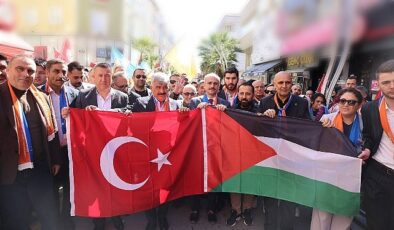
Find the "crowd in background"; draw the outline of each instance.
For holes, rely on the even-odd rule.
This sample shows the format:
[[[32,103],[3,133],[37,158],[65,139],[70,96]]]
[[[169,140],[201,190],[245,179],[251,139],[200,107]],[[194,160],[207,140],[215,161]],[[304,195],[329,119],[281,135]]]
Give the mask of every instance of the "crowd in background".
[[[278,116],[289,116],[321,122],[323,127],[335,128],[342,132],[359,151],[359,158],[367,162],[365,169],[363,204],[367,215],[367,224],[369,229],[394,229],[392,217],[394,197],[393,193],[394,157],[394,140],[391,128],[394,128],[394,60],[387,61],[378,69],[377,78],[383,95],[380,99],[370,102],[369,92],[364,86],[357,86],[357,77],[350,75],[344,88],[336,87],[331,97],[327,98],[321,93],[303,89],[297,84],[293,84],[291,75],[285,71],[277,72],[272,83],[265,85],[261,80],[247,81],[240,79],[238,70],[234,67],[229,67],[224,73],[223,80],[215,73],[206,74],[203,79],[192,79],[184,74],[148,73],[144,68],[138,68],[128,77],[121,66],[112,66],[107,63],[99,63],[89,70],[77,62],[64,63],[61,59],[45,60],[35,59],[25,56],[17,56],[9,60],[0,55],[0,109],[0,129],[2,140],[0,147],[0,182],[1,222],[5,229],[28,229],[33,209],[40,221],[43,229],[56,229],[58,225],[65,229],[74,229],[75,225],[70,214],[67,141],[65,119],[68,115],[70,107],[92,110],[108,110],[126,113],[157,111],[177,111],[185,112],[210,106],[223,111],[227,109],[236,109],[274,118]],[[353,217],[338,216],[319,210],[314,210],[291,202],[264,197],[265,229],[293,229],[296,223],[295,215],[307,215],[311,220],[311,229],[349,229]],[[201,196],[194,196],[187,201],[191,208],[190,223],[199,222],[201,207],[201,200],[204,196],[208,201],[208,222],[217,223],[217,214],[229,199],[232,210],[226,222],[230,227],[242,220],[245,225],[252,225],[255,195],[209,193]],[[166,218],[169,204],[165,204],[145,212],[147,219],[146,229],[168,229],[170,225]],[[116,229],[125,229],[121,216],[109,218]],[[93,218],[95,229],[105,229],[106,218]],[[59,188],[63,189],[63,203],[59,206]]]

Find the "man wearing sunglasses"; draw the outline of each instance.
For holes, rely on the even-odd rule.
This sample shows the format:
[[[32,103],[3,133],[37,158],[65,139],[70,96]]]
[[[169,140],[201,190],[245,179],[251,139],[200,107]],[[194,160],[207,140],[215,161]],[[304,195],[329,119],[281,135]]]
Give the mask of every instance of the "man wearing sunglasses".
[[[197,95],[197,91],[193,84],[188,84],[183,88],[182,93],[183,100],[178,100],[180,106],[178,107],[183,107],[188,108],[190,107],[190,103],[191,99]]]
[[[174,99],[175,100],[181,100],[182,98],[182,92],[185,80],[185,78],[182,78],[179,74],[175,73],[170,76],[169,84],[170,94],[170,98]]]
[[[152,95],[151,90],[146,87],[146,79],[147,77],[144,69],[139,68],[134,71],[132,78],[134,85],[130,90],[138,94],[142,97],[148,96]]]
[[[273,84],[269,84],[266,86],[265,93],[265,97],[269,96],[270,95],[274,95],[276,92],[275,88]]]
[[[394,58],[380,65],[377,70],[377,78],[379,87],[382,93],[382,97],[378,100],[368,102],[361,110],[364,128],[363,127],[364,149],[359,157],[364,160],[369,158],[363,172],[364,176],[363,186],[364,194],[364,206],[366,213],[367,225],[367,229],[394,229],[394,209],[393,205],[394,197],[394,126]]]
[[[127,79],[124,74],[124,72],[120,71],[121,72],[116,72],[112,77],[112,83],[111,87],[115,89],[125,93],[127,94],[128,92],[128,83]]]
[[[276,93],[272,95],[272,94],[262,99],[258,111],[264,115],[273,118],[277,116],[287,116],[306,119],[310,119],[307,100],[291,94],[292,79],[290,73],[284,71],[280,71],[275,76],[273,81]],[[275,199],[267,197],[264,197],[264,202],[266,206],[266,219],[264,229],[289,229],[294,229],[296,222],[295,214],[296,210],[296,207],[299,207],[300,215],[305,215],[307,208],[288,201]]]

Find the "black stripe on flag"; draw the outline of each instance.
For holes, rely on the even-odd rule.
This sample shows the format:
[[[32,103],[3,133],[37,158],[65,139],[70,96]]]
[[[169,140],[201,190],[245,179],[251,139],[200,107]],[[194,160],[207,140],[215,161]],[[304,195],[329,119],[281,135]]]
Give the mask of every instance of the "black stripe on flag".
[[[320,122],[316,122],[308,120],[289,117],[277,117],[273,119],[263,116],[259,116],[252,113],[239,110],[227,109],[226,113],[232,118],[249,131],[253,136],[261,136],[273,138],[282,138],[292,142],[314,150],[335,153],[355,157],[359,154],[354,146],[346,136],[335,128],[323,128]]]

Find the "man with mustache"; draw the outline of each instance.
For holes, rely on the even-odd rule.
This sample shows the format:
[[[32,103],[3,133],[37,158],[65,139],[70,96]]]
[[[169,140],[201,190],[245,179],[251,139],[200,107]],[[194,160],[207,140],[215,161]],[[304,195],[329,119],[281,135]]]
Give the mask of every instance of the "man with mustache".
[[[4,83],[7,79],[6,69],[7,67],[7,59],[4,55],[0,54],[0,84]]]
[[[200,109],[205,108],[208,106],[213,106],[217,109],[223,111],[227,108],[230,107],[230,103],[226,100],[218,97],[218,93],[219,89],[220,79],[218,75],[214,73],[210,73],[204,76],[204,82],[205,94],[201,96],[193,98],[190,103],[189,108],[194,109],[198,108]],[[208,200],[208,221],[211,223],[216,223],[217,221],[216,210],[218,210],[218,200],[219,196],[215,193],[210,193],[201,196],[207,196]],[[199,220],[200,200],[200,196],[193,196],[191,203],[192,212],[190,215],[190,219],[191,223],[195,223]]]
[[[231,107],[238,103],[237,102],[237,85],[239,78],[239,74],[238,70],[234,67],[230,67],[225,70],[224,75],[224,86],[222,90],[218,93],[218,97],[222,98],[228,101]]]
[[[61,109],[67,107],[75,100],[79,93],[79,91],[71,87],[64,85],[65,76],[67,72],[67,67],[64,61],[57,59],[52,59],[47,62],[45,67],[46,71],[45,74],[48,78],[47,83],[41,89],[48,94],[52,102],[58,130],[60,145],[60,151],[56,153],[62,158],[62,164],[59,172],[54,181],[55,187],[55,197],[58,204],[59,199],[59,188],[63,187],[62,209],[60,211],[62,225],[69,229],[74,229],[75,227],[70,215],[70,210],[71,206],[70,201],[69,166],[65,119],[61,117]]]
[[[167,75],[163,73],[159,72],[152,75],[152,82],[151,89],[152,95],[143,97],[137,98],[137,100],[132,108],[132,112],[146,112],[173,111],[178,109],[178,105],[177,102],[169,97],[169,90],[168,85],[169,79]],[[155,230],[158,222],[159,230],[166,230],[169,228],[169,224],[167,220],[168,204],[163,204],[156,208],[153,208],[145,212],[148,222],[145,230]]]
[[[236,193],[230,193],[231,205],[231,213],[230,217],[226,221],[227,225],[231,226],[235,226],[239,220],[243,219],[244,225],[248,226],[252,225],[253,219],[252,220],[251,210],[253,205],[254,197],[253,195],[242,194]],[[254,102],[254,87],[248,83],[244,83],[239,86],[237,95],[238,97],[238,102],[233,108],[254,113],[256,113],[257,109]]]

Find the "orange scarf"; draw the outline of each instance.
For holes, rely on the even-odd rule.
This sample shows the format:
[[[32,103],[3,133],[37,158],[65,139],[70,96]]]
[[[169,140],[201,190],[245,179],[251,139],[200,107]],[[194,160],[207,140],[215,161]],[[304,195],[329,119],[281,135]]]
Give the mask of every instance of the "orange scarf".
[[[23,115],[22,106],[17,98],[13,89],[9,81],[7,83],[11,96],[15,122],[18,141],[19,156],[18,165],[18,169],[21,170],[29,168],[33,168],[33,164],[30,157],[26,135],[27,130],[24,129],[23,120]],[[43,114],[45,119],[43,124],[46,126],[48,138],[48,141],[52,140],[55,136],[56,128],[56,124],[52,115],[53,107],[49,105],[43,93],[39,92],[33,84],[28,90],[32,93],[37,103],[40,110]]]
[[[333,121],[335,128],[342,132],[342,133],[344,132],[343,123],[343,119],[340,113],[341,112],[338,112]]]
[[[387,115],[386,106],[385,98],[383,96],[380,102],[379,109],[379,111],[381,124],[384,131],[388,137],[389,137],[393,144],[394,144],[394,135],[391,129],[389,124]]]

